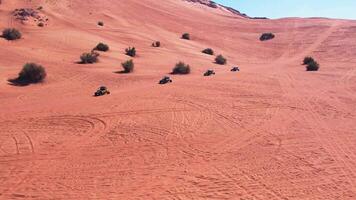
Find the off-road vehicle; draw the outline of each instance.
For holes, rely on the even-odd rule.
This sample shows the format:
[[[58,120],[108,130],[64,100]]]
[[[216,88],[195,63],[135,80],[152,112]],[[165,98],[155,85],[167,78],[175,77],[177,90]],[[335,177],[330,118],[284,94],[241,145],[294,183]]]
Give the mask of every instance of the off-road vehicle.
[[[159,84],[165,84],[173,82],[172,81],[172,79],[170,77],[166,76],[164,76],[159,82]]]
[[[101,96],[110,94],[110,91],[106,88],[108,87],[102,86],[99,88],[98,89],[95,93],[94,96]]]
[[[215,75],[215,74],[214,70],[210,69],[208,70],[204,73],[204,76],[208,76]]]

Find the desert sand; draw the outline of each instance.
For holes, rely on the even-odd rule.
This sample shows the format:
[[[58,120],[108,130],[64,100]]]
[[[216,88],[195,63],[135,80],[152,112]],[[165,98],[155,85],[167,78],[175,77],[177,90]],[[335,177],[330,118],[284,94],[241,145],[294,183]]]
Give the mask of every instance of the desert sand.
[[[293,18],[273,20],[256,20],[237,15],[222,9],[215,9],[201,4],[177,0],[3,0],[0,6],[0,29],[15,27],[23,33],[22,39],[10,42],[0,37],[0,199],[178,199],[182,200],[203,199],[356,199],[356,21],[318,18],[307,19]],[[26,62],[37,62],[46,68],[47,78],[44,82],[21,87],[9,84],[8,79],[15,77]],[[17,8],[35,8],[44,6],[40,13],[49,19],[45,27],[38,27],[33,20],[22,22],[15,19],[12,13]],[[99,62],[92,65],[77,64],[80,55],[91,50],[99,42],[108,43],[110,51],[101,53]],[[193,71],[188,75],[170,75],[174,82],[166,85],[157,84],[160,78],[168,74],[179,60],[191,65]],[[135,71],[130,74],[114,73],[121,70],[121,63],[129,58],[123,50],[130,46],[136,46],[138,56],[134,58]],[[202,54],[201,50],[209,47],[228,58],[228,65],[215,65],[213,56]],[[306,72],[302,62],[304,56],[313,56],[321,65],[319,72]],[[96,98],[91,96],[100,85],[108,86],[112,94]],[[262,43],[259,39],[262,32],[273,32],[277,38]],[[207,78],[201,75],[208,69],[215,69],[216,75]],[[191,33],[191,40],[179,39],[183,32]],[[233,65],[238,65],[242,71],[236,73],[229,72]],[[161,40],[161,48],[151,47],[151,42]],[[98,26],[97,21],[104,21],[104,26]]]

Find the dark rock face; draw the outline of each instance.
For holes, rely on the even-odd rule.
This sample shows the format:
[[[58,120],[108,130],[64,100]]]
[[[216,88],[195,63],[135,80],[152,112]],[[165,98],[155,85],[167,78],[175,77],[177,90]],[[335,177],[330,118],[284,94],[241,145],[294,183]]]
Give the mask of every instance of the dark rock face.
[[[15,9],[13,12],[13,16],[14,16],[16,20],[25,21],[27,21],[31,19],[37,22],[38,22],[38,26],[42,27],[48,24],[45,23],[48,22],[48,18],[42,14],[41,15],[39,11],[43,9],[43,7],[40,7],[36,9],[37,10],[30,8],[25,8]]]
[[[191,2],[198,3],[208,6],[212,8],[218,8],[218,4],[215,3],[215,2],[208,0],[187,0],[185,1]]]
[[[246,14],[244,14],[233,8],[224,6],[216,3],[214,1],[208,0],[184,0],[186,1],[195,3],[199,3],[207,6],[213,8],[217,9],[218,8],[222,8],[234,14],[244,17],[249,18]]]
[[[202,4],[215,9],[221,8],[227,10],[227,11],[239,16],[250,19],[267,19],[269,18],[263,17],[251,17],[233,8],[229,7],[219,4],[215,3],[214,1],[208,0],[182,0],[184,1],[196,3]]]
[[[19,9],[15,9],[14,13],[14,17],[15,15],[16,19],[23,20],[28,20],[28,18],[33,17],[33,18],[37,18],[38,16],[38,12],[32,9],[28,8],[23,8]]]

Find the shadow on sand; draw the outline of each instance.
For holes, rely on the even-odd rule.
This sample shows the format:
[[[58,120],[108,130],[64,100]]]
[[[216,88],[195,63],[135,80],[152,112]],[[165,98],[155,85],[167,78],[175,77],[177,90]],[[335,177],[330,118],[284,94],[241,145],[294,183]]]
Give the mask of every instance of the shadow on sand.
[[[37,82],[32,82],[30,81],[17,78],[13,78],[15,79],[8,79],[8,84],[13,86],[22,87],[30,85],[31,84],[40,83],[43,81]]]

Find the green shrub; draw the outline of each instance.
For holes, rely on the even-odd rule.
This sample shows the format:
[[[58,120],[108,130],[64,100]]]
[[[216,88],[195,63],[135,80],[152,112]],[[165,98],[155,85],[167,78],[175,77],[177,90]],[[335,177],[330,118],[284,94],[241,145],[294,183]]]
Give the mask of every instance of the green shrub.
[[[109,50],[109,46],[108,45],[103,43],[99,43],[94,49],[94,50],[101,51],[105,52]]]
[[[152,45],[154,47],[160,47],[161,45],[160,41],[155,41],[157,42],[153,42]]]
[[[227,59],[222,56],[223,55],[218,55],[215,59],[215,61],[217,64],[224,65],[227,63]]]
[[[95,63],[99,60],[98,59],[99,54],[95,52],[90,52],[92,53],[83,53],[80,57],[82,65],[83,64],[90,64]]]
[[[273,33],[263,33],[260,38],[261,42],[262,41],[270,40],[276,37],[275,36]]]
[[[3,37],[8,40],[16,40],[21,38],[22,36],[22,34],[16,29],[12,28],[8,28],[4,30],[3,29],[2,37]]]
[[[214,55],[214,53],[213,49],[209,48],[207,48],[203,50],[202,53],[204,53],[210,55]]]
[[[137,56],[136,55],[136,51],[135,47],[131,47],[133,48],[130,47],[126,49],[125,48],[126,55],[133,57]]]
[[[308,63],[306,67],[306,70],[309,71],[318,71],[320,66],[319,65],[316,61],[312,61]]]
[[[310,62],[314,62],[315,60],[311,57],[305,57],[303,61],[303,64],[306,65],[310,63]]]
[[[189,40],[190,40],[190,34],[189,33],[185,33],[182,35],[182,39]]]
[[[132,59],[130,60],[128,60],[122,63],[122,67],[124,68],[123,72],[125,73],[129,73],[133,71],[134,69],[134,63]]]
[[[189,74],[190,72],[190,66],[184,63],[184,62],[180,62],[176,64],[172,71],[172,74]]]
[[[44,68],[40,65],[33,63],[26,63],[19,74],[17,81],[19,81],[29,83],[37,83],[43,81],[46,77],[46,72]]]

